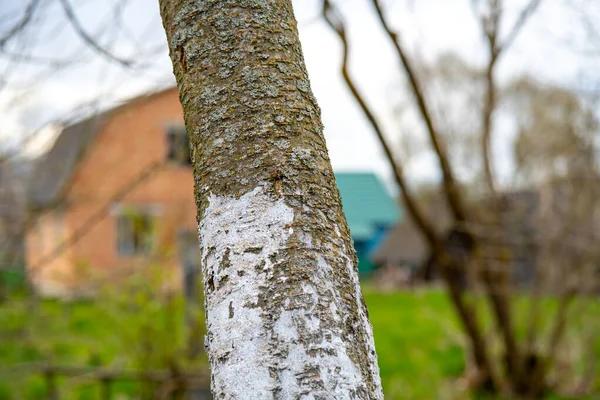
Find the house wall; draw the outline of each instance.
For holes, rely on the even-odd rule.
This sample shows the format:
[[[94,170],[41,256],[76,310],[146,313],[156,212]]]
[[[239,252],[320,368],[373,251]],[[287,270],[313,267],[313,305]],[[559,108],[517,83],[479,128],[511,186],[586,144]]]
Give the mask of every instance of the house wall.
[[[25,254],[32,282],[41,293],[47,295],[60,295],[76,282],[73,268],[73,249],[67,246],[59,250],[64,241],[70,234],[69,228],[63,210],[57,209],[44,212],[36,216],[25,238]]]
[[[92,142],[68,184],[65,198],[67,203],[66,222],[71,232],[81,237],[71,248],[70,267],[79,282],[94,279],[105,279],[119,275],[131,268],[142,267],[152,262],[171,267],[178,267],[179,259],[177,249],[176,232],[181,229],[196,231],[196,211],[193,195],[193,177],[192,168],[168,163],[150,177],[140,182],[139,176],[152,164],[165,162],[167,151],[166,126],[171,123],[183,123],[183,117],[177,91],[173,89],[133,103],[114,115]],[[117,239],[117,211],[119,205],[152,206],[156,216],[156,252],[150,257],[123,257],[118,254]],[[127,194],[119,199],[118,193],[129,190]]]

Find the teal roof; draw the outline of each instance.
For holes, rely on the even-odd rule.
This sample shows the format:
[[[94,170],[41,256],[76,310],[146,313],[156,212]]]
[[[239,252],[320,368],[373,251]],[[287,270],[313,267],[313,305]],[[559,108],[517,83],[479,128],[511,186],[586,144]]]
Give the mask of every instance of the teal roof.
[[[366,172],[362,173],[341,172],[335,174],[337,184],[342,198],[343,208],[354,240],[369,240],[376,235],[378,226],[391,226],[399,220],[400,214],[398,205],[375,174]]]

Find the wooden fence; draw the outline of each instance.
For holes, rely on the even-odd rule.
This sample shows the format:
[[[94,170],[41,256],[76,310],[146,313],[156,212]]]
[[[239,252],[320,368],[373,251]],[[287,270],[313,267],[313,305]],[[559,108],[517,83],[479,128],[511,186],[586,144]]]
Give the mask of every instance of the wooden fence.
[[[100,386],[100,400],[114,400],[112,388],[114,383],[128,381],[143,384],[152,385],[152,394],[142,397],[154,400],[199,400],[212,399],[209,388],[209,376],[208,371],[197,371],[193,372],[176,370],[158,370],[132,371],[111,369],[95,367],[63,366],[45,363],[28,363],[0,369],[0,375],[4,376],[15,375],[38,375],[43,377],[45,382],[47,400],[60,400],[58,378],[75,378],[98,382]]]

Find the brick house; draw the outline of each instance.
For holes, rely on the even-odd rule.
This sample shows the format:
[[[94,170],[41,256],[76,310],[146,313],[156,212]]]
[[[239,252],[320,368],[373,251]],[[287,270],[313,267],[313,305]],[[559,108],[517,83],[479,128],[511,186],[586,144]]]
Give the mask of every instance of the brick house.
[[[151,261],[172,269],[175,283],[181,282],[180,265],[191,266],[198,262],[196,212],[193,194],[193,175],[187,138],[183,124],[183,114],[175,87],[131,100],[117,107],[64,128],[51,149],[36,165],[28,194],[31,226],[26,235],[26,261],[31,281],[38,291],[47,295],[63,295],[86,287],[88,282],[106,280],[143,267]],[[396,203],[373,173],[337,173],[336,178],[359,258],[361,273],[368,273],[373,268],[367,256],[383,239],[387,231],[397,222],[399,214]]]
[[[137,98],[110,110],[67,127],[59,134],[53,147],[36,165],[29,191],[29,207],[32,220],[26,238],[26,261],[32,283],[43,294],[59,294],[67,292],[81,283],[82,278],[108,276],[121,270],[147,264],[150,257],[163,265],[178,266],[180,238],[196,237],[196,212],[193,196],[193,174],[190,166],[182,112],[176,88],[172,88]]]

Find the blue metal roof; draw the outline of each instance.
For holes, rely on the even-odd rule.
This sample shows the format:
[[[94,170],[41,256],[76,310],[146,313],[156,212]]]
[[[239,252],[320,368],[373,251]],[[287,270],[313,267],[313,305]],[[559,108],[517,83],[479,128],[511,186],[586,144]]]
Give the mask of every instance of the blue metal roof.
[[[383,184],[375,174],[370,172],[339,172],[335,174],[336,180],[342,199],[343,207],[354,241],[364,240],[368,241],[378,234],[379,228],[383,226],[388,227],[397,223],[400,218],[400,210],[396,201],[388,192]]]

